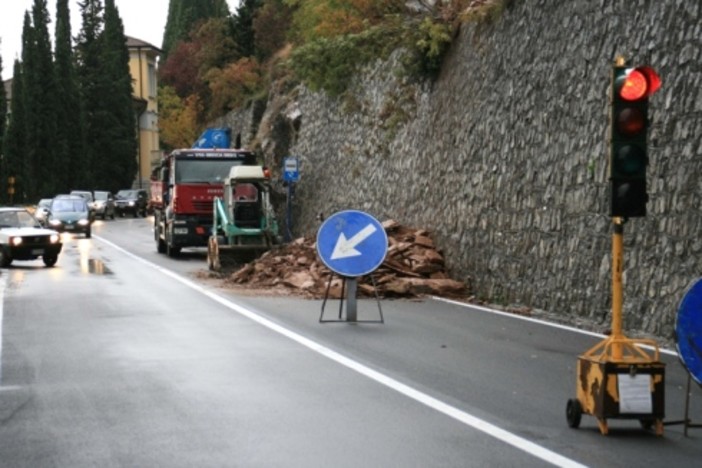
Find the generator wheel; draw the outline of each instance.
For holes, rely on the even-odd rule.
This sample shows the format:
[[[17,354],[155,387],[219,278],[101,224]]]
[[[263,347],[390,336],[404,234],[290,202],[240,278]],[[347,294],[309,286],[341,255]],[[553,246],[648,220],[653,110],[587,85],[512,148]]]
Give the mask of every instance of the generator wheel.
[[[574,428],[578,428],[580,424],[582,415],[582,407],[578,399],[569,399],[567,403],[566,410],[566,416],[567,422],[569,427]]]
[[[214,271],[218,271],[221,269],[221,265],[219,253],[218,241],[216,236],[210,236],[208,240],[207,258],[207,262],[209,270]]]

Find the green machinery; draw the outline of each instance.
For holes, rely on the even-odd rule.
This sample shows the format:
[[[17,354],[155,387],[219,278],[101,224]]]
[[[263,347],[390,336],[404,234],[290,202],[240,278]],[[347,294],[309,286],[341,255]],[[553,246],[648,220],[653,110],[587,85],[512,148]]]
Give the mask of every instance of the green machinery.
[[[250,261],[279,243],[278,227],[270,197],[270,180],[261,166],[238,165],[232,167],[224,185],[223,198],[215,197],[213,204],[213,226],[208,242],[207,262],[209,270],[220,270],[222,265],[222,259],[226,257],[236,261]]]

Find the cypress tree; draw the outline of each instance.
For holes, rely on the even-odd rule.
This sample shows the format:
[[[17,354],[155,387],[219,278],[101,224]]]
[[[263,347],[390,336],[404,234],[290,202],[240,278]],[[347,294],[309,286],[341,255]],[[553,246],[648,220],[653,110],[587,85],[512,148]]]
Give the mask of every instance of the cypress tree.
[[[35,124],[35,112],[38,106],[35,101],[39,96],[34,91],[36,82],[29,76],[35,74],[36,60],[34,33],[29,12],[25,11],[22,36],[22,72],[18,78],[22,80],[21,95],[12,99],[22,99],[22,120],[16,123],[23,125],[24,138],[21,156],[22,166],[16,179],[16,188],[15,201],[24,201],[33,196],[36,190],[35,176],[36,157],[36,142],[38,138],[38,128]]]
[[[129,67],[129,53],[124,32],[123,24],[114,0],[105,0],[104,28],[102,40],[104,69],[106,75],[107,92],[104,97],[104,102],[111,123],[105,134],[109,139],[109,148],[105,148],[95,160],[94,175],[98,180],[108,182],[108,188],[114,191],[131,186],[137,173],[137,153],[136,122],[132,96],[132,85]]]
[[[29,14],[25,15],[23,38],[23,78],[27,138],[26,147],[25,185],[27,198],[22,201],[32,201],[39,197],[53,196],[55,192],[54,181],[54,173],[57,165],[54,157],[56,126],[56,107],[55,102],[56,90],[54,78],[51,43],[48,31],[49,18],[46,0],[34,0],[32,11],[32,25],[29,20]]]
[[[239,52],[242,57],[252,57],[256,55],[255,41],[253,23],[256,12],[263,4],[262,0],[241,0],[233,19],[233,36],[238,48]]]
[[[80,107],[74,58],[72,50],[70,16],[68,0],[57,0],[55,39],[55,67],[57,94],[56,92],[57,104],[56,121],[57,125],[55,149],[56,169],[55,176],[57,192],[67,192],[78,186],[80,172],[84,162],[82,161]]]
[[[93,166],[96,155],[100,150],[101,142],[96,141],[109,126],[102,103],[107,89],[105,82],[106,78],[102,71],[102,48],[100,42],[102,27],[102,3],[98,0],[85,0],[78,5],[81,9],[82,25],[76,46],[77,70],[80,98],[82,131],[81,131],[83,154],[82,168],[75,186],[86,189],[92,186]]]
[[[6,129],[7,109],[7,98],[4,83],[0,87],[0,154],[2,154],[3,142]],[[3,66],[2,62],[2,58],[0,55],[0,76],[2,76]],[[1,40],[0,43],[1,46]]]
[[[15,60],[13,71],[13,76],[11,92],[12,98],[10,105],[10,119],[7,127],[3,144],[3,184],[6,183],[8,177],[14,177],[15,196],[9,197],[10,203],[24,198],[22,194],[26,192],[25,169],[24,165],[26,156],[27,140],[24,105],[25,101],[24,90],[24,82],[21,61]],[[3,195],[7,193],[6,186],[4,186]]]

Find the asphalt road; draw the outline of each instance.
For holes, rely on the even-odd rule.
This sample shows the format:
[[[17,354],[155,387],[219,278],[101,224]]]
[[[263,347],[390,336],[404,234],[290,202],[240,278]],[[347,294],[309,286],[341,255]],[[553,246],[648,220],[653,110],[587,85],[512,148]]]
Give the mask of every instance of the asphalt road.
[[[668,425],[662,438],[640,428],[637,421],[611,419],[609,436],[602,436],[593,417],[585,415],[579,430],[566,427],[565,401],[574,396],[576,358],[602,338],[524,318],[435,299],[381,302],[385,324],[318,323],[322,302],[285,297],[245,297],[208,278],[203,250],[186,251],[176,260],[156,253],[149,218],[95,222],[92,239],[68,237],[56,268],[46,269],[41,262],[18,262],[0,272],[0,467],[167,466],[396,467],[663,466],[695,466],[702,455],[697,428],[684,437],[682,425]],[[687,375],[675,356],[666,354],[666,421],[682,419]],[[359,318],[377,318],[377,304],[364,300],[359,302]],[[692,391],[692,420],[702,421],[699,387]],[[332,317],[338,303],[326,305]]]

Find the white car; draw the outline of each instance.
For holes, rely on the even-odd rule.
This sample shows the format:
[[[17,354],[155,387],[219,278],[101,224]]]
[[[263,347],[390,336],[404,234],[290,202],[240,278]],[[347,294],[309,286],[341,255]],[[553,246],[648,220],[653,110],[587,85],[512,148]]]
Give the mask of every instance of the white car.
[[[34,260],[41,257],[47,268],[55,265],[62,247],[61,239],[59,233],[53,230],[43,228],[28,210],[23,208],[3,207],[0,210],[0,267],[7,268],[15,260]]]

